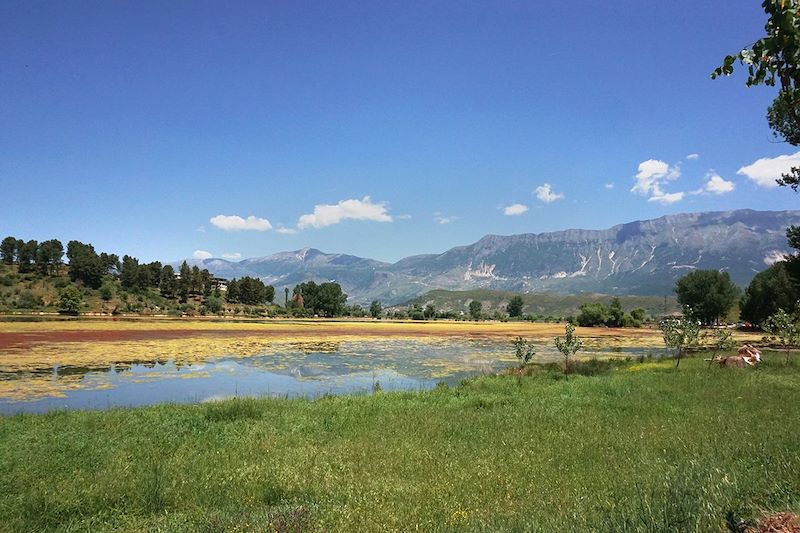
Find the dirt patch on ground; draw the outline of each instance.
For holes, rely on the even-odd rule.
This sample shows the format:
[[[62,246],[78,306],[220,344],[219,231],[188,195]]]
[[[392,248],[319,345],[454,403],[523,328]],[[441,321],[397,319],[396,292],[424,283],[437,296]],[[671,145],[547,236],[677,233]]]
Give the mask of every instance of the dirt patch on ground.
[[[747,533],[800,533],[800,516],[794,513],[784,512],[759,519],[757,526],[746,530]]]

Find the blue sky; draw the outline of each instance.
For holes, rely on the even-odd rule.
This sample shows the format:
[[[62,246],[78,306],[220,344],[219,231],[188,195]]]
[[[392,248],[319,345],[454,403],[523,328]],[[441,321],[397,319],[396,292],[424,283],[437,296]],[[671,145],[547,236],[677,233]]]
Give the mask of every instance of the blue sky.
[[[773,141],[764,116],[775,89],[745,87],[742,73],[713,82],[708,75],[725,54],[741,49],[763,34],[764,16],[757,2],[704,1],[356,2],[133,2],[5,0],[0,7],[0,232],[27,239],[79,239],[101,250],[131,254],[146,260],[173,260],[204,251],[216,256],[249,257],[308,246],[386,260],[468,244],[489,233],[508,234],[572,228],[597,228],[677,212],[742,208],[794,209],[799,199],[789,190],[770,187],[772,174],[796,161],[794,147]]]

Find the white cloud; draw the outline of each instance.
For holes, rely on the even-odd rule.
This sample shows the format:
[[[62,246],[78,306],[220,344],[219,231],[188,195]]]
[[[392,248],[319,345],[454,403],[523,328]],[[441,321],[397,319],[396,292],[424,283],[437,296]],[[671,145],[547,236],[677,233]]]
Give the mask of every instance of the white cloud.
[[[556,193],[552,191],[552,187],[549,183],[545,183],[542,185],[537,187],[535,191],[536,197],[541,201],[546,203],[550,203],[557,200],[564,198],[564,194],[560,193]]]
[[[198,249],[193,252],[193,257],[200,260],[212,258],[213,254],[207,251]]]
[[[634,179],[636,183],[629,191],[644,196],[649,196],[648,202],[658,202],[664,204],[669,204],[674,203],[683,199],[685,193],[681,192],[668,193],[662,188],[666,183],[678,179],[681,175],[680,162],[672,166],[661,160],[650,159],[639,164],[637,173]]]
[[[248,216],[246,219],[236,215],[218,215],[211,218],[210,221],[213,225],[220,229],[227,231],[252,230],[259,231],[266,231],[272,228],[271,223],[266,219],[253,216]]]
[[[455,216],[444,216],[439,212],[435,212],[433,220],[439,224],[446,225],[444,224],[449,224],[454,221],[459,219],[461,217]]]
[[[222,253],[221,256],[224,260],[225,259],[233,261],[241,259],[241,253],[235,252],[233,253]]]
[[[611,183],[607,183],[604,185],[605,189],[609,190],[614,189],[615,185],[616,184]]]
[[[520,203],[517,203],[510,205],[503,208],[503,213],[508,216],[515,216],[523,214],[529,210],[528,206]]]
[[[282,234],[295,234],[299,231],[293,228],[283,227],[279,227],[275,229],[276,232]]]
[[[712,170],[708,172],[706,176],[707,180],[703,187],[703,191],[715,194],[723,194],[731,192],[736,188],[732,181],[727,181]]]
[[[781,175],[790,171],[792,167],[800,167],[800,151],[794,154],[778,156],[774,158],[762,158],[749,165],[741,167],[737,172],[738,175],[744,175],[761,187],[774,188],[778,186],[776,181]]]
[[[698,160],[700,156],[700,155],[696,153],[692,153],[686,156],[687,161],[688,160]]]
[[[300,216],[297,227],[300,229],[312,228],[321,228],[333,225],[345,220],[368,220],[380,222],[392,222],[393,218],[388,214],[385,202],[373,203],[368,195],[361,199],[350,199],[341,201],[334,205],[326,204],[315,205],[313,213]]]
[[[648,200],[648,202],[657,202],[661,203],[665,205],[674,203],[682,200],[684,196],[684,192],[677,192],[675,193],[668,193],[657,195],[651,196]]]
[[[196,229],[197,232],[205,233],[206,231],[206,230],[205,226],[202,226],[202,225],[197,228]]]
[[[662,186],[669,181],[673,181],[680,177],[681,171],[679,164],[672,166],[661,160],[650,159],[639,164],[637,173],[635,177],[636,182],[630,191],[645,196],[649,196],[660,197],[665,195]]]

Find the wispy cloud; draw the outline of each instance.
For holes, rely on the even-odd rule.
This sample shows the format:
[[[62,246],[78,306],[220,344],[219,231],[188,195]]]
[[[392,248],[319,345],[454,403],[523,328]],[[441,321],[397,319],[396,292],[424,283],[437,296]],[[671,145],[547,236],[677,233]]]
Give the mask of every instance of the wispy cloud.
[[[234,253],[222,253],[221,256],[224,259],[233,261],[241,259],[241,253],[237,252],[232,252]]]
[[[459,219],[460,217],[455,215],[445,216],[440,212],[436,211],[438,212],[434,212],[434,221],[439,224],[444,225],[449,224]]]
[[[606,183],[604,186],[605,189],[609,190],[614,189],[615,185],[614,183]]]
[[[502,208],[504,215],[509,216],[516,216],[521,215],[528,211],[529,209],[527,205],[519,203],[515,203]]]
[[[631,188],[631,192],[644,196],[649,196],[648,201],[666,204],[674,203],[684,198],[684,192],[666,193],[663,188],[668,182],[676,180],[681,176],[680,163],[671,166],[662,160],[650,159],[639,164],[637,173],[634,178],[635,182],[634,186]]]
[[[648,202],[655,202],[660,203],[665,205],[674,203],[679,201],[683,199],[685,194],[684,192],[678,192],[674,193],[667,193],[656,196],[652,196],[648,198]]]
[[[287,234],[289,235],[298,233],[298,230],[294,228],[285,227],[281,226],[276,228],[275,231],[280,234]]]
[[[193,257],[200,260],[212,258],[213,254],[207,251],[198,249],[193,252]]]
[[[688,154],[686,157],[687,160],[698,160],[700,157],[701,156],[697,153],[690,153],[692,154]]]
[[[237,215],[216,215],[210,219],[211,224],[220,229],[227,231],[239,231],[243,230],[266,231],[272,227],[271,223],[266,219],[248,215],[247,219]]]
[[[774,188],[778,186],[776,180],[780,178],[782,174],[789,173],[792,167],[800,167],[800,151],[794,154],[778,156],[774,158],[762,158],[749,165],[741,167],[736,174],[745,176],[761,187],[770,188]]]
[[[336,224],[344,220],[365,220],[381,222],[392,222],[393,218],[388,213],[387,204],[383,202],[373,203],[368,195],[359,200],[355,199],[342,200],[336,204],[321,204],[315,205],[313,213],[305,214],[300,217],[297,225],[298,229],[315,228],[322,228]]]
[[[202,225],[197,228],[196,229],[197,232],[204,233],[206,232],[206,230],[205,226]]]
[[[543,185],[539,186],[535,189],[535,194],[537,198],[541,201],[546,203],[550,203],[560,199],[564,199],[564,194],[560,193],[557,193],[552,190],[552,186],[548,183],[544,183]]]

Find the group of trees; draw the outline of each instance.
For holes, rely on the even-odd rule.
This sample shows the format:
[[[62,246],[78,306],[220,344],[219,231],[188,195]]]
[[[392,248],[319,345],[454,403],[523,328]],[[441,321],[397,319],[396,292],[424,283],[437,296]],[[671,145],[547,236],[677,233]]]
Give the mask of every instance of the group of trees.
[[[264,284],[264,282],[255,278],[246,276],[239,279],[230,280],[227,285],[226,300],[230,303],[239,303],[247,305],[265,305],[273,302],[275,294],[275,290],[273,286]]]
[[[345,311],[345,306],[347,299],[347,295],[343,292],[341,287],[338,283],[332,282],[326,282],[318,284],[313,281],[308,281],[295,286],[293,290],[292,306],[297,308],[304,309],[315,315],[321,316],[332,317],[341,316]]]
[[[141,295],[149,290],[155,290],[156,295],[168,299],[178,299],[180,303],[186,303],[191,296],[202,297],[203,301],[215,295],[219,297],[217,285],[208,270],[189,266],[184,261],[178,275],[171,265],[163,265],[158,261],[140,264],[137,258],[126,255],[120,259],[116,254],[98,253],[93,245],[74,240],[68,242],[65,253],[62,243],[56,239],[39,242],[32,240],[26,241],[9,236],[0,241],[0,261],[7,265],[17,265],[17,273],[62,278],[55,281],[55,285],[61,289],[60,310],[73,314],[82,305],[84,294],[79,289],[91,291],[97,290],[102,300],[109,301],[119,291],[127,302],[127,294]],[[73,284],[65,287],[63,278],[65,274]],[[68,261],[65,266],[64,255]]]
[[[645,309],[637,308],[629,312],[625,312],[619,299],[614,297],[609,306],[598,302],[582,304],[579,309],[579,313],[576,318],[577,324],[584,327],[591,326],[628,327],[641,327],[645,317]]]
[[[39,243],[35,240],[25,241],[9,236],[0,241],[0,260],[7,265],[17,264],[20,273],[38,272],[44,275],[56,275],[63,264],[64,249],[62,243],[56,238]]]

